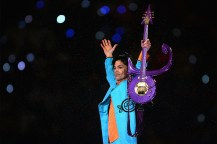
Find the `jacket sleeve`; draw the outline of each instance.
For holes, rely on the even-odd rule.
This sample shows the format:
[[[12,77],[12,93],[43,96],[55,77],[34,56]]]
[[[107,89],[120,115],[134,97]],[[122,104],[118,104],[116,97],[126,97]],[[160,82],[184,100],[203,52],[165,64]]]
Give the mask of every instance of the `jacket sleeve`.
[[[139,60],[137,60],[136,67],[138,69],[140,69],[142,64],[143,63]],[[146,69],[148,65],[148,62],[146,62]]]
[[[110,86],[116,81],[115,78],[113,69],[112,62],[113,58],[106,58],[105,63],[106,77],[107,80],[110,85]]]
[[[137,60],[136,67],[138,69],[142,68],[141,67],[141,61],[139,60]]]

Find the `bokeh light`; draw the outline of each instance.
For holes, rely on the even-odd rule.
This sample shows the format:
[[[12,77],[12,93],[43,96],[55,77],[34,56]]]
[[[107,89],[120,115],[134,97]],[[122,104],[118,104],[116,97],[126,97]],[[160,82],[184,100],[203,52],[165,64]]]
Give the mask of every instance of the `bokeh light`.
[[[98,15],[101,16],[108,14],[110,11],[110,7],[105,5],[106,6],[102,6],[98,11]]]
[[[117,11],[119,14],[123,14],[126,13],[126,7],[123,5],[121,5],[117,7]]]
[[[10,64],[8,63],[4,63],[3,66],[3,71],[8,72],[10,69]]]
[[[74,29],[70,28],[68,30],[67,28],[66,35],[67,38],[72,38],[73,37],[75,33]]]
[[[88,8],[90,5],[90,1],[88,0],[83,0],[81,3],[81,7],[84,8]]]
[[[61,15],[57,16],[57,23],[64,23],[65,21],[65,15]]]
[[[120,42],[122,38],[120,34],[117,33],[112,36],[112,41],[115,43],[119,43]]]
[[[36,7],[37,9],[41,9],[44,8],[45,4],[44,0],[38,0],[36,3]]]
[[[25,63],[22,61],[21,60],[18,64],[18,68],[21,72],[22,71],[25,69]]]
[[[105,36],[104,32],[100,31],[98,31],[97,33],[96,31],[95,38],[98,40],[102,40]]]
[[[131,2],[128,6],[129,10],[134,11],[136,11],[138,9],[138,5],[137,4],[132,2],[132,4]]]
[[[25,22],[27,23],[31,23],[33,19],[32,15],[27,15],[25,18]]]
[[[35,55],[32,53],[28,53],[26,57],[27,61],[29,62],[33,62],[35,58]]]
[[[208,75],[207,76],[206,74],[202,76],[202,81],[204,84],[208,84],[209,83],[209,79],[210,79]]]
[[[6,90],[8,93],[12,93],[14,90],[14,88],[12,84],[8,84],[6,88]]]
[[[192,54],[192,55],[189,56],[189,62],[192,64],[196,64],[197,60],[196,56]]]
[[[199,123],[203,123],[205,120],[205,115],[204,114],[200,114],[197,116],[197,120]]]
[[[8,60],[10,63],[14,63],[16,60],[16,56],[14,54],[10,54],[8,58]]]

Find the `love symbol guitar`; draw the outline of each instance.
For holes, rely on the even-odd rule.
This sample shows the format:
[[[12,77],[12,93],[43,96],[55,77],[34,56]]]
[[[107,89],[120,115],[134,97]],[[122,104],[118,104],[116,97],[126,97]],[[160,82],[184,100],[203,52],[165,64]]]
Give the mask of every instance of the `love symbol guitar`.
[[[135,102],[140,104],[144,104],[150,102],[155,97],[156,91],[156,83],[154,79],[153,80],[153,76],[159,75],[167,71],[168,71],[172,64],[172,50],[168,45],[164,44],[162,44],[162,52],[165,54],[169,54],[169,59],[166,65],[163,67],[157,70],[153,70],[149,71],[146,70],[146,56],[148,49],[146,48],[142,48],[142,54],[141,69],[138,69],[134,67],[130,58],[128,58],[128,74],[133,76],[131,80],[129,80],[128,87],[128,93],[131,99]],[[148,27],[150,22],[152,25],[152,18],[153,12],[151,12],[151,9],[149,4],[147,11],[144,14],[143,20],[141,24],[144,24],[144,28],[143,39],[144,41],[148,39]]]

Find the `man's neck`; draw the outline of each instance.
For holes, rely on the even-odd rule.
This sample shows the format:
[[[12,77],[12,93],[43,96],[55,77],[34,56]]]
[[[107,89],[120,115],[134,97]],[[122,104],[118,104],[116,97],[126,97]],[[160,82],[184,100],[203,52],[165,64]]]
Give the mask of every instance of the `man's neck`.
[[[123,81],[127,79],[128,78],[123,78],[125,79],[122,79],[118,81],[116,81],[117,86],[118,85]]]

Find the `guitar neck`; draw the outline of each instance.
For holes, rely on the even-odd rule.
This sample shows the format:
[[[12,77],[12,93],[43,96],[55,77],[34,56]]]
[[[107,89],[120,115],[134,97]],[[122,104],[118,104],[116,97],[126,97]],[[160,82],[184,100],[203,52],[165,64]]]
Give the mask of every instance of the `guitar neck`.
[[[148,39],[148,25],[144,24],[144,26],[143,39],[144,41]]]
[[[141,70],[141,76],[143,79],[146,75],[146,62],[147,48],[142,48],[142,59],[141,63],[142,61]],[[144,25],[144,29],[143,38],[144,41],[148,39],[148,25]]]

